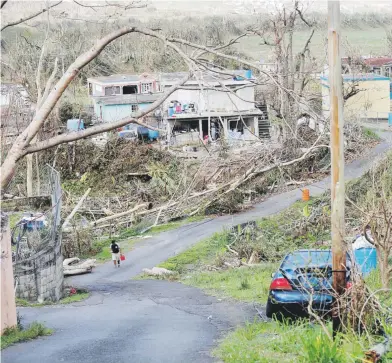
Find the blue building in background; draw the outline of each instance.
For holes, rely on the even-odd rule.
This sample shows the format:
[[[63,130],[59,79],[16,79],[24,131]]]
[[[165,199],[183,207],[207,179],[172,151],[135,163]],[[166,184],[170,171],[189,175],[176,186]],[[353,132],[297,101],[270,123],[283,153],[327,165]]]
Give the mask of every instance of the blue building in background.
[[[139,75],[116,75],[104,77],[88,78],[88,84],[89,94],[93,101],[94,113],[98,122],[114,122],[130,116],[141,110],[144,110],[162,95],[161,83],[153,76],[146,74]]]

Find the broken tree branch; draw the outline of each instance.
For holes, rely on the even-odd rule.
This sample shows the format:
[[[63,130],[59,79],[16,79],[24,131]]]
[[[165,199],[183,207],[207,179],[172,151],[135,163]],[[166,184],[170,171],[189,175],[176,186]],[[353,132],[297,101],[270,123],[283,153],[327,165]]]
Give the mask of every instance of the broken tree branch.
[[[105,217],[97,220],[93,222],[90,222],[90,226],[95,226],[98,224],[122,217],[127,216],[143,208],[148,208],[150,204],[148,203],[144,203],[136,206],[130,210],[123,212],[111,215],[112,216]]]
[[[91,190],[91,188],[88,188],[84,195],[81,198],[69,215],[70,216],[67,216],[62,226],[63,229],[65,229],[71,220],[83,203],[84,201],[87,197]]]
[[[50,9],[62,3],[62,0],[56,3],[46,7],[46,8],[43,9],[24,18],[20,18],[20,19],[16,21],[10,22],[1,27],[0,32],[6,29],[6,28],[20,24],[32,19],[46,12]],[[2,8],[5,4],[2,3]]]

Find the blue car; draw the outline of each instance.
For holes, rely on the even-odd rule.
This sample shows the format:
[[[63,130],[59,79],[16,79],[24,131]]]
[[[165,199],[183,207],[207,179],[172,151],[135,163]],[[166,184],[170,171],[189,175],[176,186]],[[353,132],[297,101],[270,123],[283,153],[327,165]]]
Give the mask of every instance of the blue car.
[[[284,258],[277,272],[273,274],[266,309],[266,315],[271,319],[274,315],[276,318],[289,317],[306,317],[309,303],[312,302],[312,310],[322,315],[329,315],[332,306],[333,298],[331,295],[332,287],[332,254],[331,250],[300,250],[287,254]],[[351,261],[347,257],[347,280],[348,282]]]

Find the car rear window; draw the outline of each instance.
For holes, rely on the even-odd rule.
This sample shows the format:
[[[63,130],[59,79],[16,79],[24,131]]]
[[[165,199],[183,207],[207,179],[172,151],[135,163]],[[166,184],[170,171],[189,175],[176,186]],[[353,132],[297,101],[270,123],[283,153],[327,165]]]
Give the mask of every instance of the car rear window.
[[[332,253],[329,249],[324,251],[298,251],[291,254],[287,256],[282,265],[282,267],[287,267],[292,266],[298,268],[298,267],[315,266],[323,266],[332,264]]]

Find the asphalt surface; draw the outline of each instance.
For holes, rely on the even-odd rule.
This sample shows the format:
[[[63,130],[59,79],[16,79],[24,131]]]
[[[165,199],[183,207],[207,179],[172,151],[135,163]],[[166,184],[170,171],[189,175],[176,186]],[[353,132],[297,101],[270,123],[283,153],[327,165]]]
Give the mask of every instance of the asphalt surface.
[[[53,335],[7,348],[1,353],[3,363],[55,363],[59,362],[74,363],[78,362],[87,363],[99,362],[112,363],[160,363],[215,362],[210,353],[218,339],[231,328],[255,318],[256,312],[250,305],[230,302],[205,295],[200,290],[177,283],[155,280],[134,281],[130,279],[139,274],[143,268],[154,266],[223,228],[250,221],[279,212],[301,198],[300,188],[285,193],[273,196],[243,213],[229,216],[224,216],[189,225],[152,237],[138,244],[135,249],[127,254],[127,259],[120,269],[115,269],[110,262],[96,268],[93,273],[65,279],[67,284],[87,288],[93,293],[86,301],[70,305],[19,309],[24,325],[38,320],[55,331]],[[359,177],[370,168],[379,155],[384,154],[392,145],[392,133],[379,131],[385,141],[379,144],[360,159],[353,162],[346,166],[345,171],[346,181]],[[317,196],[329,189],[331,179],[327,178],[308,187],[312,195]]]

